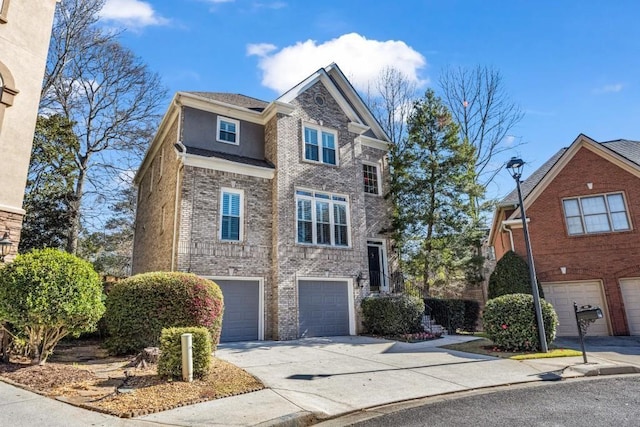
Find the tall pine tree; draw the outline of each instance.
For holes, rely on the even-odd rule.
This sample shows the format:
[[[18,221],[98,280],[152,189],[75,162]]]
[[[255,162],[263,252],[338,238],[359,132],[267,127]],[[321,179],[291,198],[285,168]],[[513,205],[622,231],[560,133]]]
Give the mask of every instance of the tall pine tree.
[[[450,113],[433,91],[429,88],[422,99],[416,101],[408,122],[408,136],[402,152],[392,156],[392,193],[396,203],[395,226],[404,261],[404,267],[407,272],[422,279],[425,295],[429,295],[430,286],[442,281],[446,281],[467,270],[474,257],[472,241],[476,224],[473,220],[473,205],[469,197],[470,192],[481,191],[476,185],[474,165],[474,147],[466,141],[459,138],[459,130]]]

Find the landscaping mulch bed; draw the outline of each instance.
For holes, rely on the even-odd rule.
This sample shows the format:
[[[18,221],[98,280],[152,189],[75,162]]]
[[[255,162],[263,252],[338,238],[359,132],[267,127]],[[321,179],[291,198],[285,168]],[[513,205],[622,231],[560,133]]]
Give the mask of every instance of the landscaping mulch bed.
[[[179,381],[168,381],[159,377],[155,365],[140,369],[126,367],[134,357],[113,357],[108,355],[99,342],[79,343],[71,343],[60,344],[56,352],[44,366],[30,365],[28,360],[14,359],[8,364],[0,363],[0,379],[46,396],[89,409],[123,417],[138,416],[210,400],[246,393],[263,389],[263,384],[250,374],[232,364],[216,358],[212,358],[212,368],[208,376],[190,383]]]

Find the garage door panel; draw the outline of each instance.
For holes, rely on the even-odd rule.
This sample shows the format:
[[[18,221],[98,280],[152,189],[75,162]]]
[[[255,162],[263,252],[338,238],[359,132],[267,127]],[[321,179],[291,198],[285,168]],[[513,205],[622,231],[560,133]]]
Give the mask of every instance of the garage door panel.
[[[260,301],[259,294],[260,290],[259,281],[247,280],[214,280],[220,287],[223,295],[225,308],[223,318],[220,342],[246,341],[259,340],[259,325]]]
[[[579,307],[583,305],[591,305],[601,307],[605,316],[590,325],[587,331],[588,335],[595,336],[605,336],[609,335],[606,305],[604,300],[601,283],[595,282],[570,282],[542,283],[544,295],[544,299],[552,304],[558,316],[559,324],[557,330],[557,336],[578,336],[578,330],[575,318],[573,303],[576,302]]]
[[[640,335],[640,278],[633,278],[629,279],[620,279],[620,287],[622,295],[629,327],[629,331],[631,335]]]
[[[332,336],[349,335],[349,318],[348,285],[347,281],[334,281],[326,282],[320,281],[302,280],[298,282],[299,306],[299,328],[301,337]]]

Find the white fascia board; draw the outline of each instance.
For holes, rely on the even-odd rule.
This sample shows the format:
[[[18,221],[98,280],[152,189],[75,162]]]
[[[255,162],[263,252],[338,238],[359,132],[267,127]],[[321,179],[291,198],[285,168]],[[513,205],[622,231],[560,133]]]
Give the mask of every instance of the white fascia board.
[[[213,100],[182,92],[178,92],[178,102],[182,105],[204,111],[206,111],[229,117],[259,124],[264,124],[261,113],[247,108],[236,106],[235,105]]]
[[[25,215],[27,213],[24,209],[16,207],[0,204],[0,210],[21,215]]]
[[[522,219],[510,219],[508,220],[503,220],[501,223],[502,225],[513,229],[514,228],[523,228],[522,221]],[[528,217],[527,216],[526,221],[528,223],[530,222],[530,218]]]
[[[274,116],[279,113],[286,115],[291,115],[295,109],[293,105],[283,102],[277,100],[270,103],[265,109],[262,113],[263,124],[265,124]]]
[[[349,122],[348,125],[348,131],[352,133],[354,133],[360,135],[364,133],[368,130],[370,129],[370,127],[360,123],[354,122]]]
[[[273,179],[276,170],[252,165],[243,164],[223,159],[212,157],[206,157],[190,154],[182,154],[183,165],[219,171],[234,173],[249,176],[268,179]]]
[[[147,168],[149,167],[150,161],[156,154],[163,142],[172,124],[177,117],[181,108],[177,102],[177,93],[172,100],[162,120],[156,133],[143,158],[143,160],[136,173],[133,180],[133,184],[137,187]]]
[[[370,137],[363,135],[359,135],[356,139],[360,141],[361,144],[373,148],[386,151],[389,151],[390,143],[385,141]]]

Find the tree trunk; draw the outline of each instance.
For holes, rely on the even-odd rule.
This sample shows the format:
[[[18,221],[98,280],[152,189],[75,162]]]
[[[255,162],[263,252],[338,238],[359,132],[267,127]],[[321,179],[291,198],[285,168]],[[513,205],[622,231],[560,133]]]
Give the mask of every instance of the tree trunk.
[[[4,323],[0,325],[0,362],[8,363],[10,355],[10,346],[11,342],[10,335],[7,330],[8,324]]]
[[[78,243],[80,227],[80,210],[87,170],[88,155],[86,156],[81,156],[79,164],[79,174],[75,189],[73,193],[73,199],[69,202],[70,225],[67,244],[67,252],[76,255],[78,248]]]

